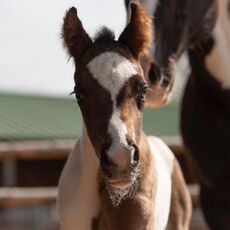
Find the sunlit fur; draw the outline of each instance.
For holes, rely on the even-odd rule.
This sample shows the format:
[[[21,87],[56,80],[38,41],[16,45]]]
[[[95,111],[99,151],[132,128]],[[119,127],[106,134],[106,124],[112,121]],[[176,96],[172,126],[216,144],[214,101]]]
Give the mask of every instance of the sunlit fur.
[[[143,7],[138,7],[138,5],[136,4],[131,4],[131,6],[132,12],[130,21],[118,40],[122,42],[129,46],[131,50],[136,57],[138,57],[141,55],[147,54],[149,53],[149,49],[152,43],[152,21],[148,14],[146,12]]]

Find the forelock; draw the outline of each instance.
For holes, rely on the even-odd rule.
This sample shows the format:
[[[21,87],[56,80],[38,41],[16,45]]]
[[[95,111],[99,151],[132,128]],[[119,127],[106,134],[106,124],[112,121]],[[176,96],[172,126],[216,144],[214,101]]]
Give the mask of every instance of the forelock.
[[[115,40],[115,36],[113,31],[112,31],[106,27],[102,27],[97,33],[94,38],[94,42],[97,43],[104,43],[113,42]]]

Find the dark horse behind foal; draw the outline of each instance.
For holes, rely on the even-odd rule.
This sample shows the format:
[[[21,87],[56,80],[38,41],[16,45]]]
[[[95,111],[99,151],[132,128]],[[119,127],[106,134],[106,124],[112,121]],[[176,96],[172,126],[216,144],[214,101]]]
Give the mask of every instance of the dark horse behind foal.
[[[145,76],[148,81],[151,88],[152,88],[152,92],[147,95],[147,106],[152,107],[158,107],[167,104],[169,101],[175,78],[177,63],[183,53],[194,46],[194,45],[207,38],[212,30],[215,23],[215,17],[216,11],[215,4],[215,0],[139,0],[146,8],[153,19],[154,35],[154,43],[149,56],[143,56],[141,59],[143,68],[145,72]],[[127,9],[131,0],[125,0]]]
[[[190,64],[192,71],[185,92],[182,105],[182,113],[181,122],[182,136],[185,144],[189,151],[194,164],[203,178],[200,180],[201,188],[201,200],[202,208],[209,226],[213,229],[221,230],[230,229],[230,121],[230,47],[230,15],[229,10],[230,0],[139,0],[152,12],[155,29],[155,46],[152,50],[152,56],[150,56],[155,62],[157,66],[151,66],[146,70],[155,68],[155,71],[149,71],[146,76],[153,88],[158,81],[170,83],[168,84],[162,84],[161,90],[165,87],[165,93],[167,97],[174,80],[174,71],[170,71],[172,59],[177,61],[181,54],[186,50],[188,51]],[[165,70],[168,75],[169,81],[162,81],[166,77]],[[128,6],[129,1],[126,1],[126,6]],[[149,100],[154,100],[150,96]]]
[[[229,2],[225,0],[220,0],[218,3],[218,19],[212,36],[208,39],[195,46],[194,49],[189,50],[189,57],[192,68],[192,72],[185,90],[182,106],[181,128],[184,142],[191,154],[190,154],[197,167],[202,179],[200,182],[201,186],[200,198],[203,211],[210,228],[216,230],[230,230],[230,66],[230,15],[228,11],[228,7]]]

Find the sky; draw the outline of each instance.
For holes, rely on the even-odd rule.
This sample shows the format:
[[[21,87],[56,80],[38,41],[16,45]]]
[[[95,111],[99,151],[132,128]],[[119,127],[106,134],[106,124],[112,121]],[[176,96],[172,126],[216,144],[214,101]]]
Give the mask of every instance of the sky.
[[[18,92],[22,93],[52,95],[68,96],[73,88],[73,80],[74,66],[72,60],[68,61],[68,58],[63,48],[60,33],[64,14],[69,7],[74,6],[77,8],[79,17],[82,21],[85,30],[92,36],[101,26],[105,25],[114,31],[117,37],[124,28],[126,17],[123,0],[56,0],[1,0],[0,3],[0,67],[0,92]]]

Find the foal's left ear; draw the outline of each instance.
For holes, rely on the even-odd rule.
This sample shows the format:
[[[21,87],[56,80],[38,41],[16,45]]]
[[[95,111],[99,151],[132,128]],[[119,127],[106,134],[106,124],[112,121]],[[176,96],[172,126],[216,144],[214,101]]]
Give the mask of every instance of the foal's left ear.
[[[126,27],[122,33],[119,38],[119,41],[123,43],[132,51],[133,55],[137,58],[141,55],[144,54],[148,54],[149,50],[152,40],[152,21],[150,17],[140,3],[134,2],[133,1],[130,5],[131,9],[131,18],[129,23]]]
[[[62,33],[64,44],[67,48],[70,55],[70,56],[74,57],[76,63],[77,62],[78,64],[80,58],[82,54],[92,42],[91,38],[89,36],[84,29],[80,20],[78,17],[76,8],[72,6],[67,12],[64,18],[64,21]]]

